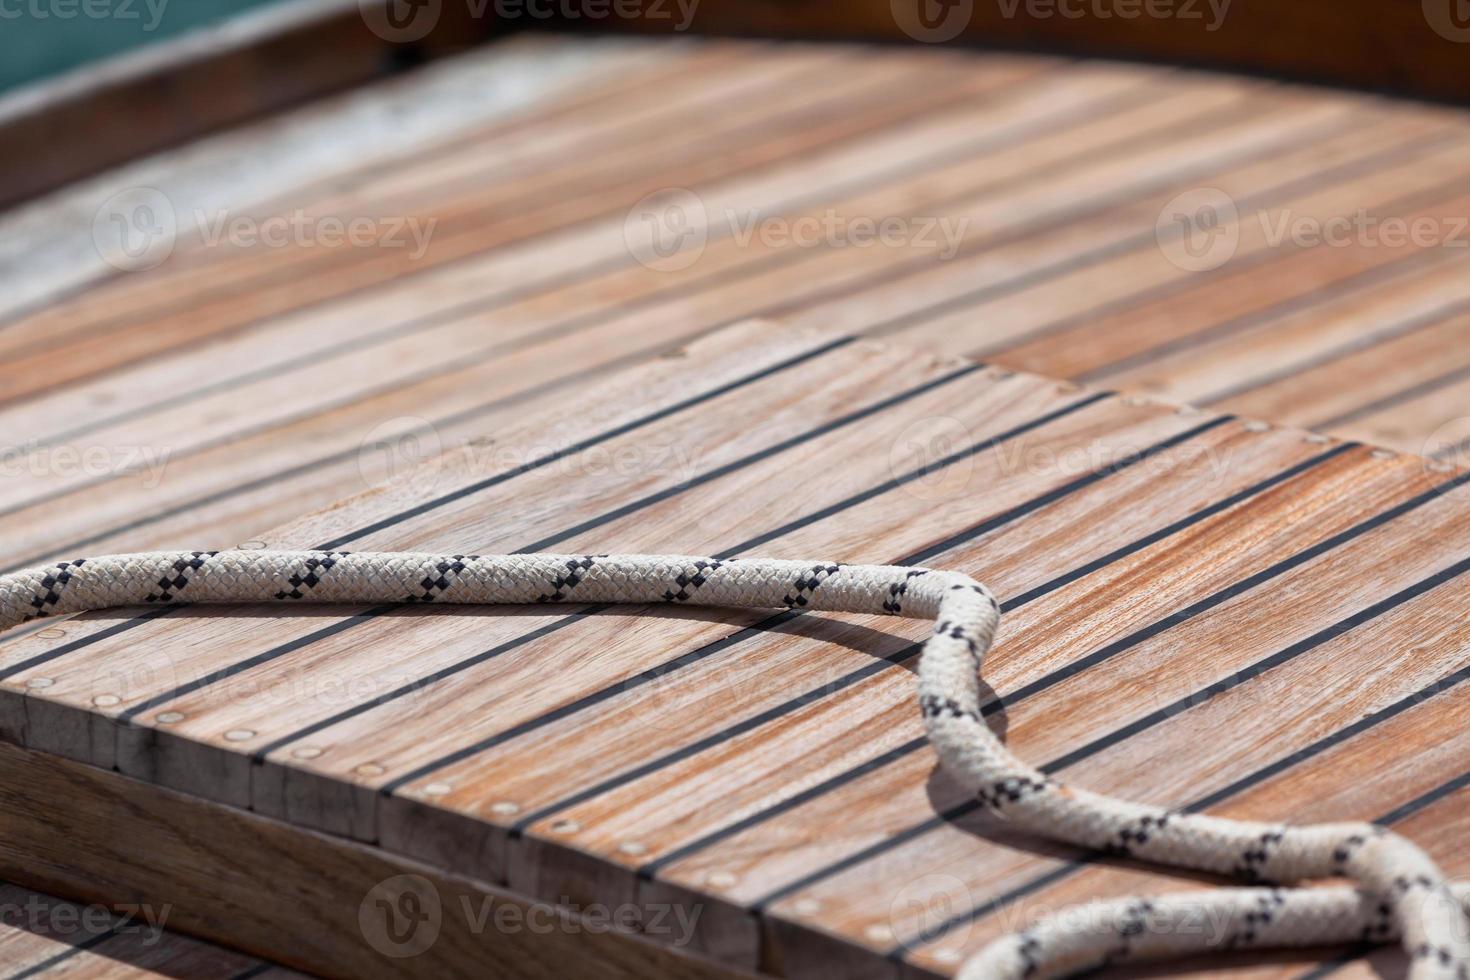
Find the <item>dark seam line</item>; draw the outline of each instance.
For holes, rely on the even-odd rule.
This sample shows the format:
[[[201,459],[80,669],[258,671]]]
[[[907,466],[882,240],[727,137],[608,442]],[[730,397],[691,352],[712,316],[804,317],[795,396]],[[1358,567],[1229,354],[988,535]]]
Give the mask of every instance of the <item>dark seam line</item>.
[[[574,526],[543,538],[519,550],[523,552],[540,552],[576,535],[581,534],[756,464],[808,442],[844,428],[936,390],[980,370],[980,365],[971,364],[941,377],[878,402],[708,471],[683,483],[657,491]]]
[[[1120,461],[1025,503],[952,536],[940,545],[922,549],[895,563],[901,565],[916,564],[943,551],[979,537],[1040,509],[1107,476],[1124,469],[1228,421],[1230,417],[1220,417],[1156,444],[1130,458]],[[648,880],[662,867],[723,839],[855,780],[867,772],[886,764],[873,765],[875,760],[869,760],[858,767],[838,774],[820,784],[732,824],[705,835],[640,866],[637,870],[638,877]],[[921,736],[878,757],[892,761],[911,753],[926,743],[928,738]]]
[[[1292,645],[1131,724],[1038,768],[1048,775],[1056,773],[1237,686],[1357,628],[1469,571],[1470,559],[1462,560]],[[1183,806],[1182,812],[1198,812],[1254,786],[1377,725],[1470,678],[1469,665],[1384,708],[1223,788]],[[888,956],[901,957],[905,951],[939,938],[957,925],[973,922],[996,909],[1099,860],[1103,855],[1089,855],[938,925],[896,947]],[[929,828],[978,810],[984,805],[976,798],[947,811],[942,818],[928,820]]]
[[[117,717],[128,722],[140,712],[299,650],[318,639],[328,637],[401,608],[404,603],[389,603],[380,605],[303,637],[298,638],[216,671],[204,678],[184,684],[134,705]],[[918,397],[975,372],[981,367],[972,364],[939,378],[924,383],[876,404],[882,409],[891,408],[911,398]],[[798,438],[778,444],[776,452],[784,452],[809,440],[820,438],[841,427],[870,416],[868,407],[808,431]],[[483,652],[440,671],[445,676],[489,658],[496,653],[512,649],[545,632],[537,631],[509,641],[493,650]],[[768,451],[763,449],[736,461],[736,465],[723,469],[722,476],[769,457]],[[671,492],[643,499],[638,506],[645,507],[686,491],[701,481],[695,480],[677,487]],[[583,616],[609,608],[609,603],[587,607],[551,625],[559,628]],[[587,524],[583,530],[605,523],[633,511],[619,508]],[[409,683],[381,697],[383,703],[419,689],[419,683]],[[345,709],[333,718],[342,720],[369,709],[368,704]],[[320,550],[334,550],[335,545],[324,545]],[[448,497],[464,496],[460,491]]]
[[[394,326],[396,337],[418,332],[466,315],[494,308],[555,291],[628,266],[626,256],[598,259],[570,272],[506,291],[492,298],[479,297]],[[992,134],[924,161],[910,161],[906,167],[893,167],[874,178],[865,178],[835,187],[838,194],[878,188],[896,175],[912,177],[915,165],[940,166],[1008,145],[1004,135],[998,137]],[[1054,131],[1057,122],[1087,115],[1087,109],[1102,113],[1088,118],[1106,118],[1136,103],[1141,105],[1149,91],[1144,87],[1129,100],[1116,96],[1063,113],[1056,118],[1041,118],[1028,125],[1017,125],[1018,146],[1037,136]],[[781,159],[783,164],[813,153],[822,152],[894,127],[912,125],[916,119],[964,104],[958,99],[869,130],[865,130]],[[437,271],[492,254],[500,248],[526,244],[534,236],[495,245],[431,267],[427,271]],[[834,190],[830,187],[817,194],[800,196],[781,205],[783,214],[804,206],[809,200],[829,200]],[[293,307],[277,315],[294,315],[343,298],[344,293]],[[415,271],[371,285],[368,290],[397,286],[425,269]],[[608,217],[604,215],[587,218],[550,230],[561,234]],[[731,178],[748,177],[771,165],[765,162],[752,169],[736,171],[722,177],[715,183]],[[242,325],[239,329],[244,331],[265,321],[256,320]],[[190,308],[184,306],[164,313],[170,315]],[[342,350],[359,349],[354,344]]]
[[[717,556],[721,558],[734,557],[736,553],[761,546],[801,528],[881,496],[906,484],[988,451],[1031,431],[1113,396],[1110,392],[1099,392],[1032,420],[996,436],[954,453],[869,489],[749,539],[736,548]]]
[[[633,678],[613,684],[508,729],[446,754],[388,782],[379,790],[386,796],[406,784],[447,766],[455,764],[503,742],[550,724],[632,689],[651,682],[722,651],[732,645],[781,625],[800,615],[795,610],[786,610],[647,670]],[[938,463],[925,466],[784,525],[781,534],[818,521],[934,471],[959,459],[985,451],[1032,430],[1045,423],[1080,410],[1108,396],[1101,394],[1085,398],[981,442]],[[727,558],[759,546],[778,534],[758,535],[717,556]]]
[[[1372,530],[1470,480],[1470,473],[1466,473],[1301,552],[1117,641],[1078,661],[1061,667],[1008,695],[982,705],[981,716],[989,717],[1012,705],[1043,692],[1080,672],[1192,618],[1295,567]],[[890,841],[881,841],[857,853],[809,874],[779,890],[779,895],[788,894],[862,862],[891,847]],[[970,800],[918,825],[926,831],[971,812],[980,805],[978,800]],[[928,742],[922,737],[909,744],[913,752]],[[755,902],[750,908],[757,909],[772,899],[768,896]]]
[[[322,550],[334,549],[367,535],[372,534],[503,483],[523,474],[584,451],[604,442],[617,438],[787,370],[854,342],[855,337],[844,337],[803,354],[634,420],[518,467],[460,488],[357,529],[318,546]]]
[[[464,143],[459,139],[436,143],[388,164],[382,162],[313,181],[297,190],[306,193],[331,197],[359,191],[363,181],[388,177],[404,177],[408,172],[407,167],[433,161],[443,156],[445,151],[454,153],[473,148],[474,144],[488,142],[493,136],[488,135]],[[125,277],[125,272],[114,271],[80,285],[63,289],[36,303],[40,307],[74,299],[90,289],[106,286]],[[17,312],[0,316],[0,333],[31,315],[40,312],[40,308],[23,308]],[[291,196],[284,195],[261,202],[259,206],[262,212],[285,206],[291,201]],[[662,72],[657,75],[649,73],[647,82],[639,82],[623,91],[635,91],[660,81],[667,82]],[[189,241],[189,256],[206,257],[205,267],[213,266],[199,247],[203,239]],[[604,100],[599,98],[582,104],[583,108]],[[144,311],[155,317],[158,311]],[[681,72],[669,72],[675,78]],[[347,182],[339,184],[339,177]],[[522,128],[518,125],[509,129]]]
[[[1320,980],[1337,972],[1346,966],[1379,948],[1378,944],[1360,943],[1342,955],[1330,961],[1299,975],[1295,980]]]
[[[615,317],[680,298],[694,295],[765,271],[829,253],[814,248],[793,255],[777,255],[730,268],[671,289],[648,294],[633,301],[586,311],[545,329],[524,341],[543,341],[548,338],[579,331]],[[441,325],[463,315],[514,302],[542,291],[537,288],[522,288],[485,307],[483,297],[465,302],[425,316],[408,320],[364,337],[270,369],[270,373],[292,370],[326,358],[369,348],[379,339],[393,339]],[[798,209],[813,201],[829,200],[835,195],[882,187],[885,181],[913,176],[913,165],[891,168],[875,177],[868,177],[816,193],[794,198],[782,205],[783,213]],[[972,157],[978,152],[1006,145],[1006,140],[991,135],[923,161],[928,169]],[[135,410],[145,414],[235,386],[239,378]],[[39,445],[51,444],[124,419],[125,413],[81,429],[51,437]],[[491,360],[504,351],[497,349],[483,356],[449,366],[454,370]],[[1022,127],[1022,143],[1044,131],[1040,120],[1027,127]],[[412,383],[420,383],[445,372],[441,370],[430,372]],[[0,459],[9,458],[9,452],[29,451],[28,447],[15,447],[0,454]],[[1143,100],[1135,98],[1122,103],[1121,109]],[[592,268],[593,276],[610,270]],[[626,264],[620,259],[614,259],[617,269]],[[1121,107],[1109,106],[1108,115]],[[1104,105],[1119,99],[1103,100]],[[519,345],[511,344],[508,349],[513,350]],[[556,287],[549,284],[545,292]]]
[[[1410,401],[1423,395],[1470,378],[1470,365],[1462,367],[1419,382],[1403,390],[1366,404],[1319,424],[1324,428],[1355,421],[1366,415]]]
[[[63,962],[82,953],[90,950],[115,937],[121,921],[112,924],[106,931],[100,932],[79,943],[73,944],[64,950],[43,961],[10,975],[8,980],[21,980],[42,974]]]
[[[1343,294],[1325,294],[1326,285],[1273,304],[1262,310],[1231,318],[1191,334],[1171,340],[1093,369],[1078,376],[1079,381],[1094,381],[1119,371],[1130,370],[1198,345],[1237,333],[1241,330],[1329,302],[1344,298]],[[1370,288],[1380,282],[1390,281],[1407,269],[1444,257],[1440,248],[1425,248],[1377,266],[1373,266],[1327,285],[1334,288],[1346,287],[1349,295],[1359,288]],[[1444,202],[1443,194],[1463,187],[1463,177],[1385,204],[1381,210],[1410,209]],[[1292,248],[1289,255],[1320,254],[1313,248]],[[1221,268],[1242,272],[1264,263],[1254,262],[1241,266]],[[1269,257],[1278,255],[1269,245],[1259,254]]]
[[[883,321],[864,331],[869,334],[892,334],[935,318],[1026,289],[1119,256],[1136,252],[1157,242],[1160,236],[1156,230],[1149,230],[1102,247],[1071,256],[1018,277],[948,298],[930,306]],[[1379,164],[1401,156],[1406,148],[1420,148],[1426,141],[1432,146],[1434,141],[1421,140],[1395,146],[1355,161],[1350,161],[1309,176],[1295,179],[1244,198],[1240,203],[1245,208],[1262,208],[1277,198],[1289,200],[1301,191],[1319,188],[1322,180],[1335,181],[1374,172]],[[987,350],[1011,348],[1037,340],[1080,319],[1091,319],[1107,308],[1107,304],[1081,314],[1035,328]],[[1286,147],[1321,142],[1323,132],[1331,134],[1342,126],[1335,123],[1310,129],[1301,139],[1287,143]],[[1281,152],[1285,147],[1272,145],[1242,159],[1232,160],[1230,165],[1236,167],[1270,158]]]
[[[726,742],[872,676],[892,665],[902,665],[922,650],[922,643],[913,643],[896,652],[697,741],[673,750],[656,759],[548,804],[516,821],[510,828],[512,838],[519,836],[530,826],[558,812],[632,782]],[[1015,609],[1102,567],[1123,558],[1291,478],[1352,448],[1349,444],[1300,463],[1224,500],[1195,512],[1175,523],[1002,604],[1003,611]],[[510,732],[501,742],[513,737]]]
[[[145,622],[159,618],[172,612],[176,607],[169,606],[157,608],[106,628],[88,636],[62,645],[4,669],[0,669],[0,680],[5,680],[23,671],[51,661],[89,645],[117,635]]]
[[[1080,206],[1054,213],[1036,223],[1020,225],[1000,235],[963,244],[950,260],[969,259],[1103,215],[1112,210],[1146,198],[1163,189],[1189,183],[1220,169],[1222,159],[1216,158],[1190,169],[1171,172],[1156,179],[1087,201]],[[753,315],[786,316],[839,299],[850,299],[854,294],[853,284],[838,284],[805,296],[787,297]],[[902,281],[933,268],[933,258],[922,255],[908,261],[900,261],[866,276],[860,286],[860,293]],[[1011,181],[1005,181],[978,191],[968,191],[930,204],[935,207],[954,206],[994,196],[1009,185],[1035,180],[1036,173]],[[1241,155],[1239,159],[1247,161],[1265,157],[1281,149],[1280,144],[1272,144],[1267,149]],[[1237,107],[1227,107],[1214,113],[1228,120],[1249,114]],[[1066,172],[1069,166],[1044,168],[1040,173]],[[1076,161],[1068,158],[1061,163],[1069,165]]]
[[[1358,272],[1307,292],[1287,297],[1264,308],[1214,323],[1201,330],[1098,367],[1078,376],[1079,381],[1098,380],[1109,374],[1133,369],[1214,341],[1238,335],[1252,329],[1274,323],[1319,307],[1349,299],[1386,283],[1392,283],[1419,270],[1423,266],[1433,266],[1444,257],[1430,248]]]
[[[722,744],[884,671],[912,659],[916,647],[907,645],[902,649],[816,687],[699,740],[669,752],[662,756],[556,801],[524,816],[510,827],[511,837],[519,837],[531,825],[549,816]]]
[[[835,339],[827,343],[650,414],[620,425],[610,430],[491,478],[440,499],[440,502],[477,491],[550,464],[572,453],[583,451],[607,440],[621,436],[694,406],[851,344],[857,339],[849,336]],[[0,671],[0,682],[16,673],[40,665],[184,607],[180,605],[159,608],[43,653]],[[409,512],[403,512],[385,520],[392,524],[422,511],[419,507]],[[337,539],[347,541],[358,535],[379,529],[375,525]],[[333,550],[335,542],[329,542],[315,550]]]
[[[1234,420],[1233,416],[1221,415],[1081,477],[971,528],[959,532],[910,556],[904,563],[921,563],[1029,513],[1038,510],[1166,450],[1185,443],[1202,434]]]
[[[1382,346],[1424,329],[1449,320],[1470,310],[1470,300],[1449,303],[1409,318],[1385,324],[1383,329],[1355,338],[1349,342],[1321,352],[1307,359],[1220,389],[1194,401],[1198,405],[1210,405],[1229,398],[1233,398],[1289,378],[1296,378],[1326,365]]]
[[[1203,282],[1211,283],[1269,263],[1282,253],[1270,244],[1238,261],[1182,280],[1157,284],[1090,308],[1040,325],[1007,342],[1005,346],[1012,347],[1037,341],[1108,316],[1114,316],[1148,303],[1183,294],[1195,289]],[[1420,155],[1460,140],[1459,134],[1444,133],[1420,138],[1323,172],[1333,178],[1351,178],[1379,172],[1382,164],[1391,164],[1405,156]],[[1240,202],[1244,210],[1259,210],[1272,204],[1273,197],[1288,203],[1299,189],[1310,189],[1317,176],[1311,176],[1247,197]],[[1154,240],[1154,232],[1136,237],[1139,244]],[[1448,185],[1441,185],[1424,196],[1436,195]],[[1292,254],[1307,250],[1298,248]]]
[[[143,712],[216,683],[300,649],[311,644],[338,634],[402,607],[397,604],[374,607],[364,612],[347,617],[322,628],[243,660],[239,661],[132,705],[118,715],[118,720],[124,723],[130,722]]]
[[[1180,520],[1101,557],[1085,564],[1002,603],[1002,612],[1007,612],[1067,585],[1119,560],[1173,535],[1190,526],[1233,507],[1237,504],[1359,447],[1357,442],[1345,442],[1326,452],[1303,461],[1256,484],[1190,514]]]
[[[36,554],[7,568],[0,568],[1,575],[43,562],[55,555],[83,548],[107,537],[159,522],[186,512],[310,472],[322,467],[350,459],[361,451],[362,447],[356,446],[200,497],[73,541],[68,544]],[[668,345],[660,344],[623,355],[540,383],[509,396],[504,396],[429,421],[429,426],[448,427],[469,421],[494,411],[568,386],[580,381],[599,378],[618,368],[639,363],[666,350]],[[711,329],[681,338],[681,342],[690,343],[715,331]],[[546,339],[544,334],[535,340]]]
[[[1446,782],[1398,808],[1378,818],[1374,822],[1381,825],[1391,825],[1409,817],[1437,802],[1470,785],[1470,772],[1466,772]],[[1318,980],[1331,975],[1353,962],[1366,956],[1382,946],[1377,944],[1364,943],[1356,945],[1338,957],[1300,975],[1294,980]]]

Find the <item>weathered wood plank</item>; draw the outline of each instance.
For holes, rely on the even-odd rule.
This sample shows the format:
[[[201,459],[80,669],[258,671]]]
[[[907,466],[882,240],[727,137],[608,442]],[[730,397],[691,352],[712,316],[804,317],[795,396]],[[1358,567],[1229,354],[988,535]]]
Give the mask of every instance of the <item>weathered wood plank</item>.
[[[705,385],[728,389],[550,466],[512,476],[503,461],[463,452],[264,537],[271,545],[443,550],[685,550],[927,562],[971,569],[996,587],[1008,610],[1002,641],[986,670],[1012,747],[1095,788],[1184,806],[1239,782],[1453,672],[1460,647],[1454,610],[1469,541],[1463,499],[1421,460],[1281,429],[859,343],[840,346],[731,388],[753,349],[822,350],[820,339],[754,326],[692,346],[684,359],[631,371],[622,387],[671,408]],[[66,642],[33,634],[3,648],[7,737],[317,830],[353,837],[535,897],[592,904],[697,902],[706,910],[693,944],[704,955],[748,969],[778,964],[782,975],[896,976],[904,967],[941,971],[966,949],[949,931],[929,939],[928,909],[962,894],[961,916],[1062,867],[1015,827],[998,838],[977,806],[933,774],[905,667],[921,630],[870,618],[682,612],[676,615],[454,612],[438,616],[381,610],[290,616],[210,610],[133,622],[115,615],[68,622]],[[613,386],[528,419],[502,443],[514,448],[560,418],[544,445],[576,444],[625,404]],[[643,454],[668,442],[694,462],[688,471],[594,467],[598,452]],[[992,920],[983,916],[965,934],[979,944]],[[1425,778],[1444,778],[1434,757],[1424,763]],[[1417,656],[1394,657],[1411,636]]]
[[[4,806],[0,870],[52,881],[57,889],[104,902],[139,895],[170,904],[179,927],[244,948],[280,950],[291,962],[319,974],[381,977],[406,975],[560,977],[590,975],[614,977],[735,978],[746,974],[685,955],[676,949],[679,925],[670,917],[667,942],[654,942],[653,918],[589,908],[567,912],[355,844],[297,830],[264,818],[149,787],[118,775],[0,744]],[[85,871],[74,866],[78,849],[88,854]]]

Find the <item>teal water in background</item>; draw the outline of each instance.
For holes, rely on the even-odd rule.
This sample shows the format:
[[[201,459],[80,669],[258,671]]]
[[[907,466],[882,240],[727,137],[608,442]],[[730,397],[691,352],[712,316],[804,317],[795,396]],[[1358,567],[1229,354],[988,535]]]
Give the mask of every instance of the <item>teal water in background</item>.
[[[115,54],[174,37],[190,29],[223,21],[234,14],[283,0],[0,0],[0,93],[25,84],[50,77]]]

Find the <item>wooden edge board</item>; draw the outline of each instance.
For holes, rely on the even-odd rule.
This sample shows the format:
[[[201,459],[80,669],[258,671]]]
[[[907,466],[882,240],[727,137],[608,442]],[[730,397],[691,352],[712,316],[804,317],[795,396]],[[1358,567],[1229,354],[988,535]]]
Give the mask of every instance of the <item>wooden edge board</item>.
[[[113,904],[168,905],[176,928],[228,945],[289,961],[290,965],[323,976],[513,976],[535,980],[587,976],[641,980],[651,975],[679,980],[733,980],[747,973],[682,954],[677,939],[700,908],[558,908],[367,847],[295,827],[52,756],[0,743],[0,875],[80,899]],[[653,942],[639,932],[659,934],[666,929],[674,942]]]

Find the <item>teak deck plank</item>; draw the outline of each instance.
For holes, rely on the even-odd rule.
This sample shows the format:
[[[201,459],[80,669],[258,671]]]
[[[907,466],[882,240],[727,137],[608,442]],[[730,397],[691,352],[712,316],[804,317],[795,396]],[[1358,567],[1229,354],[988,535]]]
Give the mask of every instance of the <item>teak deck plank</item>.
[[[1470,537],[1461,482],[1416,457],[944,358],[755,322],[691,345],[682,356],[626,371],[572,399],[557,393],[493,436],[503,453],[456,451],[332,508],[260,536],[269,547],[456,550],[695,551],[930,563],[969,570],[996,588],[1008,614],[985,676],[1005,707],[995,718],[1018,753],[1093,788],[1171,804],[1317,820],[1365,793],[1361,766],[1332,753],[1398,729],[1459,704],[1460,601]],[[1139,878],[996,824],[937,775],[911,700],[915,624],[869,617],[705,611],[580,613],[556,611],[155,610],[141,621],[120,613],[82,617],[0,647],[0,729],[6,739],[189,795],[351,840],[549,902],[699,906],[693,952],[720,962],[789,976],[947,974],[961,955],[1046,902],[1113,893]],[[1367,799],[1393,807],[1458,776],[1450,749],[1430,753]],[[945,902],[963,921],[935,933],[934,908]],[[968,919],[1013,893],[1018,905]]]
[[[161,269],[118,277],[0,326],[0,414],[8,478],[0,483],[6,570],[78,554],[163,547],[716,552],[962,566],[995,587],[1009,614],[986,674],[1014,748],[1090,786],[1140,798],[1294,819],[1398,812],[1453,870],[1454,741],[1369,782],[1360,777],[1393,747],[1457,728],[1458,678],[1460,562],[1468,544],[1460,470],[1470,408],[1464,251],[1453,247],[1271,244],[1271,222],[1372,214],[1460,220],[1470,127],[1463,112],[1157,68],[966,53],[712,42],[622,65],[605,93],[579,91],[506,122],[242,207],[242,213],[409,215],[441,222],[422,262],[379,250],[211,247],[188,236]],[[26,747],[16,771],[53,752],[146,798],[166,787],[317,841],[470,876],[530,900],[698,904],[704,914],[692,949],[711,961],[788,976],[945,976],[962,955],[1046,905],[1189,881],[1093,860],[996,824],[938,778],[912,703],[912,646],[924,630],[905,621],[725,611],[272,610],[119,612],[45,624],[0,644],[0,738]],[[829,212],[965,222],[953,258],[916,245],[811,247],[737,236],[726,214],[809,219]],[[1157,223],[1172,199],[1203,188],[1224,191],[1240,208],[1233,258],[1215,270],[1181,267]],[[692,192],[713,222],[698,255],[639,262],[636,219]],[[161,476],[58,466],[57,448],[164,458]],[[1295,954],[1179,975],[1298,976],[1319,960]],[[1021,373],[1017,368],[1195,403],[1204,411]],[[1319,429],[1323,434],[1217,416],[1217,410]]]

